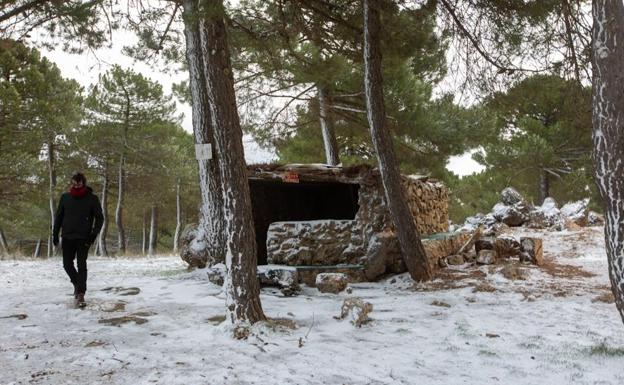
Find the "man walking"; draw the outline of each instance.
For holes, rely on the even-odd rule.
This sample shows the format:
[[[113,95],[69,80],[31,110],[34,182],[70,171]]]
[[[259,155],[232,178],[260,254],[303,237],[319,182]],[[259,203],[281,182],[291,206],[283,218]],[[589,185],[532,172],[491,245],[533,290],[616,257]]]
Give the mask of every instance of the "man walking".
[[[59,242],[59,232],[62,227],[62,236],[63,266],[71,281],[74,286],[74,296],[79,306],[85,306],[84,296],[87,288],[87,256],[90,245],[94,243],[101,229],[103,222],[102,208],[98,197],[92,193],[92,189],[86,185],[86,177],[81,173],[77,173],[71,177],[71,189],[61,196],[55,218],[53,232],[53,242],[56,247]],[[76,258],[78,270],[73,265]]]

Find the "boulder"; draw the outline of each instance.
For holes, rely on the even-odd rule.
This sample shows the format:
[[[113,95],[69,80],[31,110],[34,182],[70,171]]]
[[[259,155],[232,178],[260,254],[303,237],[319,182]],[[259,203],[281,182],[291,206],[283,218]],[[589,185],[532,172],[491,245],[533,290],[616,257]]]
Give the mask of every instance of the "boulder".
[[[504,189],[503,189],[501,193],[501,200],[503,204],[510,206],[524,201],[524,199],[520,193],[512,187],[508,187]]]
[[[487,249],[483,249],[479,251],[479,252],[476,259],[476,263],[480,265],[490,265],[496,263],[496,253],[492,250]]]
[[[285,296],[290,296],[298,294],[300,290],[298,273],[295,267],[275,265],[259,265],[257,269],[257,277],[261,287],[276,287],[280,289]],[[215,285],[222,286],[225,280],[226,269],[224,264],[217,264],[206,269],[208,280]]]
[[[554,198],[550,197],[546,197],[542,203],[541,207],[545,210],[552,209],[558,209],[558,204]]]
[[[496,254],[496,259],[502,259],[506,258],[519,256],[521,252],[521,246],[519,241],[515,237],[508,235],[503,235],[498,237],[494,241],[494,250]]]
[[[520,239],[521,251],[521,261],[529,262],[539,266],[543,264],[544,260],[543,258],[543,254],[542,239],[538,238],[527,237],[523,237]]]
[[[298,273],[296,268],[288,266],[272,265],[259,265],[257,273],[259,281],[261,286],[265,286],[278,287],[285,296],[292,296],[298,294],[300,290]]]
[[[389,231],[374,234],[369,241],[364,262],[365,267],[364,272],[365,275],[368,280],[374,280],[387,272],[388,268],[392,266],[396,260],[401,260],[401,254],[397,238],[395,234]]]
[[[482,238],[475,241],[475,251],[478,255],[481,250],[492,250],[494,249],[493,238],[487,237],[489,238]]]
[[[573,222],[579,226],[587,226],[588,222],[588,218],[589,210],[588,206],[589,202],[589,198],[585,199],[568,203],[562,207],[560,211],[562,216],[567,219]]]
[[[223,286],[225,278],[225,265],[221,264],[217,264],[207,269],[206,271],[209,282],[210,282],[218,286]]]
[[[490,213],[485,215],[481,213],[477,213],[475,216],[467,217],[462,227],[459,228],[458,231],[473,231],[482,226],[488,228],[497,223],[497,219]]]
[[[600,214],[593,211],[589,211],[588,216],[588,226],[603,226],[604,224],[604,216]]]
[[[495,223],[494,225],[488,228],[483,231],[483,236],[488,237],[494,237],[498,236],[498,235],[506,232],[509,230],[509,226],[504,223]]]
[[[531,228],[552,228],[561,229],[563,226],[563,218],[555,200],[549,197],[544,200],[542,205],[534,208],[529,214],[529,218],[527,226]]]
[[[373,310],[373,306],[371,303],[363,301],[362,299],[355,297],[353,298],[346,298],[341,307],[341,312],[339,316],[335,317],[337,319],[343,319],[349,316],[351,323],[355,325],[356,327],[360,327],[371,320],[367,315]]]
[[[336,294],[344,290],[347,286],[348,282],[348,278],[346,274],[340,273],[321,273],[316,276],[315,284],[317,288],[320,292],[327,293],[331,293]]]
[[[190,268],[203,268],[207,266],[211,266],[215,264],[224,262],[224,256],[210,256],[207,249],[207,243],[202,234],[198,229],[198,225],[194,224],[190,224],[185,227],[180,236],[178,244],[181,259],[188,264]]]
[[[503,223],[509,226],[520,226],[528,220],[528,212],[527,206],[521,202],[511,206],[502,203],[498,203],[493,207],[492,212],[493,217],[498,221]]]

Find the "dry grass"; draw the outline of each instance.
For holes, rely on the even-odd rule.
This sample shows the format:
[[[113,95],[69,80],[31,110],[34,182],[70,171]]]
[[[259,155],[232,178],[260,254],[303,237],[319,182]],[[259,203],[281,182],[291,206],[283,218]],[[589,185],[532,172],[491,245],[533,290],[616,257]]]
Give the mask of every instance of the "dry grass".
[[[608,304],[612,304],[615,303],[615,299],[611,291],[606,291],[592,299],[592,303],[601,302]]]
[[[569,279],[578,278],[588,278],[595,277],[597,274],[586,271],[582,267],[557,263],[550,259],[546,259],[540,267],[541,270],[555,278],[565,278]]]
[[[482,292],[494,292],[498,290],[493,286],[487,283],[478,283],[480,284],[475,285],[472,291],[473,293]]]

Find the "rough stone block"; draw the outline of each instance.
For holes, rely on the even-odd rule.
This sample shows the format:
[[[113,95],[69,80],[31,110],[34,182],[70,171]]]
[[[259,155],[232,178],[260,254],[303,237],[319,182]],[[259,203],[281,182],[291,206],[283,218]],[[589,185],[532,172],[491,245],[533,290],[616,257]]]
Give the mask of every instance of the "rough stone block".
[[[318,290],[324,293],[332,293],[336,294],[344,290],[347,286],[348,282],[348,278],[345,274],[341,273],[321,273],[316,276],[315,284]]]
[[[538,238],[524,237],[520,239],[521,249],[528,261],[536,265],[542,265],[544,261],[543,254],[542,239]]]

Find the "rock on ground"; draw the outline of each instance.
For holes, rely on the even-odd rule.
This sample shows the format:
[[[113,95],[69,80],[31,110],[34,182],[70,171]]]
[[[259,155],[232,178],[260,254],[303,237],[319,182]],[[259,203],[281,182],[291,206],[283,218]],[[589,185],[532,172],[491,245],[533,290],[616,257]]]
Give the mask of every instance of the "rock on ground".
[[[345,274],[341,273],[319,273],[316,277],[315,285],[320,292],[327,293],[332,293],[336,294],[344,290],[347,286],[348,282],[348,278]]]
[[[373,310],[373,306],[371,303],[363,301],[361,298],[354,297],[354,298],[346,298],[341,307],[341,314],[335,319],[343,319],[349,316],[351,323],[355,325],[356,327],[360,327],[371,320],[367,315]]]
[[[480,250],[477,256],[476,263],[480,265],[488,265],[496,263],[496,254],[493,250],[483,249],[481,250]]]

